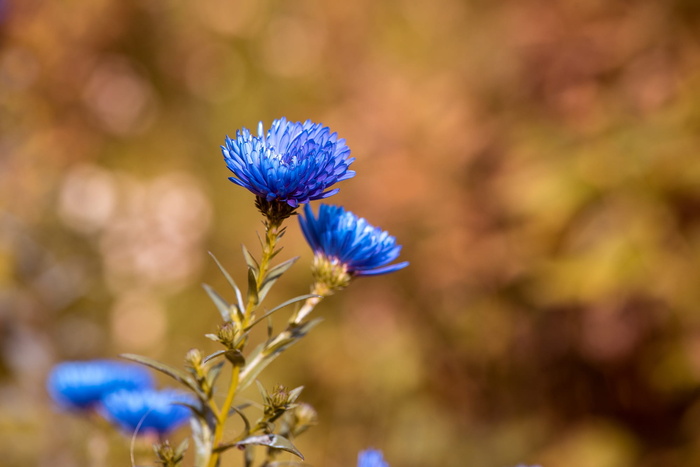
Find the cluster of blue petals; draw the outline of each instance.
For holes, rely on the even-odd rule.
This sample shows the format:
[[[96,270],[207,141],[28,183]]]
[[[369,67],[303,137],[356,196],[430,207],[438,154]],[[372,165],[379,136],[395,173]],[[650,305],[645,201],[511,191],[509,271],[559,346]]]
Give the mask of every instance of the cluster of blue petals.
[[[358,458],[358,462],[357,467],[389,467],[388,463],[384,461],[382,453],[378,450],[369,449],[359,453]]]
[[[230,177],[231,181],[270,201],[274,200],[284,202],[293,207],[330,196],[339,190],[329,188],[337,182],[351,178],[356,174],[348,168],[354,159],[349,157],[350,151],[343,138],[339,140],[336,133],[331,133],[329,128],[310,121],[293,123],[281,118],[273,122],[269,131],[264,135],[262,121],[258,127],[258,136],[254,136],[247,128],[237,131],[235,140],[227,136],[222,151],[226,164],[236,177]]]
[[[396,244],[396,239],[385,231],[371,225],[364,219],[359,217],[339,206],[320,205],[318,217],[314,217],[312,209],[306,204],[304,215],[299,217],[300,226],[307,241],[316,254],[320,254],[332,260],[337,260],[345,266],[350,274],[358,276],[383,274],[393,272],[407,266],[408,262],[388,264],[398,258],[402,247]]]
[[[187,421],[191,415],[191,411],[185,404],[193,406],[196,400],[187,394],[172,390],[159,391],[155,390],[133,391],[123,390],[108,394],[102,401],[102,412],[107,419],[128,433],[136,432],[140,433],[155,432],[162,435],[175,429]]]
[[[154,389],[154,380],[149,370],[139,365],[114,360],[67,361],[54,365],[47,378],[47,388],[51,397],[59,406],[69,410],[96,410],[111,422],[130,432],[134,432],[139,426],[139,433],[146,432],[166,433],[176,428],[190,417],[190,409],[177,403],[194,404],[194,400],[187,395],[170,390],[158,391]]]
[[[152,388],[154,383],[151,373],[143,367],[123,362],[108,360],[94,360],[90,361],[73,361],[60,363],[53,367],[47,379],[47,389],[53,400],[60,406],[67,409],[89,409],[96,405],[108,394],[118,390],[140,390]]]

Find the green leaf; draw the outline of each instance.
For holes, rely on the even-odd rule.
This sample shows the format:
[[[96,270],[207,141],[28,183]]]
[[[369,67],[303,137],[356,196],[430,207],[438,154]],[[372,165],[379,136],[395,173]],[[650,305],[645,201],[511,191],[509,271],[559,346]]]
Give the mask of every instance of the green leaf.
[[[276,281],[299,259],[299,257],[295,257],[270,269],[264,278],[259,291],[260,301],[262,301]]]
[[[288,397],[289,403],[293,403],[296,402],[296,401],[303,390],[305,386],[300,386],[290,391]]]
[[[137,362],[152,368],[165,374],[193,390],[202,401],[207,401],[206,397],[193,379],[192,379],[185,373],[160,362],[149,358],[134,354],[121,354],[120,357]]]
[[[223,274],[226,279],[235,292],[237,297],[239,310],[241,310],[245,307],[242,301],[242,295],[240,290],[235,282],[230,275],[213,254],[213,253],[209,252],[210,255],[214,260],[220,270]]]
[[[226,350],[219,350],[207,356],[203,359],[202,363],[206,363],[211,360],[220,356],[224,355],[226,352]],[[218,342],[218,337],[217,340]]]
[[[215,342],[221,342],[220,338],[215,334],[207,333],[209,334],[205,334],[205,337]]]
[[[310,330],[321,322],[323,318],[316,318],[301,325],[292,327],[280,334],[281,335],[288,332],[289,336],[276,344],[274,348],[266,347],[272,343],[268,341],[256,347],[246,359],[249,364],[243,370],[239,384],[239,391],[247,388],[251,383],[262,371],[267,366],[285,350],[305,336]]]
[[[220,374],[225,362],[222,361],[212,366],[207,373],[206,380],[210,388],[213,388],[215,384],[217,379]]]
[[[175,455],[176,457],[181,459],[188,448],[189,444],[189,438],[186,438],[179,444],[175,451]]]
[[[235,292],[237,300],[237,302],[233,307],[235,312],[242,318],[242,311],[245,305],[243,303],[242,294],[239,288],[235,282],[230,275],[213,254],[210,251],[209,253],[212,257],[219,268]]]
[[[256,276],[259,270],[259,265],[245,245],[242,245],[243,254],[246,262],[249,268],[253,270]]]
[[[231,315],[232,307],[212,288],[206,284],[201,284],[214,303],[221,314],[222,318],[225,322],[232,322]]]
[[[277,311],[289,305],[314,297],[320,297],[319,295],[311,294],[306,295],[298,296],[284,302],[268,311],[258,319],[251,324],[246,328],[246,331],[250,330],[254,326],[264,319],[271,315]]]
[[[252,436],[226,447],[256,445],[269,446],[267,447],[283,450],[291,453],[303,460],[303,456],[293,444],[290,440],[279,435],[273,434],[268,434],[264,435]]]
[[[314,327],[324,320],[321,318],[316,318],[300,325],[290,325],[286,331],[290,333],[290,337],[286,341],[272,349],[264,349],[267,350],[271,350],[271,354],[278,354],[298,341],[302,338]]]
[[[232,407],[228,415],[229,417],[234,413],[238,414],[241,418],[245,426],[244,431],[246,437],[249,434],[251,429],[251,425],[249,420],[242,411],[243,410],[239,407],[234,407],[236,406]]]
[[[260,393],[261,393],[264,402],[267,403],[269,402],[269,395],[263,384],[260,381],[256,380],[256,384]]]
[[[256,275],[252,268],[248,268],[248,299],[253,301],[253,303],[258,304],[259,302],[259,298],[257,286],[257,282]]]

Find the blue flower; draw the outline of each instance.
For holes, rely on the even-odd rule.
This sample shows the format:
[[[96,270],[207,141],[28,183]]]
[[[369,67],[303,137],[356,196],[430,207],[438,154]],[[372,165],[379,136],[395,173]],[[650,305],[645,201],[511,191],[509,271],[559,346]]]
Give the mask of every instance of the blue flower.
[[[325,198],[337,193],[339,189],[328,189],[336,183],[354,176],[355,172],[348,169],[354,158],[349,158],[350,151],[343,138],[339,140],[336,133],[331,133],[329,128],[309,121],[292,123],[283,118],[273,121],[269,131],[264,136],[262,121],[258,127],[258,136],[253,136],[247,128],[237,131],[235,139],[226,138],[222,151],[226,164],[234,175],[230,180],[269,202],[274,201],[283,202],[294,208],[309,201]]]
[[[378,450],[369,449],[359,453],[358,458],[358,462],[357,467],[390,467],[383,459],[382,453]]]
[[[136,390],[145,389],[153,387],[153,377],[148,370],[140,366],[123,362],[108,360],[93,360],[91,361],[76,361],[59,363],[52,368],[47,379],[47,389],[53,400],[62,407],[70,409],[89,409],[99,402],[107,394],[122,389]]]
[[[166,390],[160,391],[149,389],[141,391],[134,391],[122,390],[107,395],[102,402],[102,413],[111,422],[117,425],[129,433],[138,432],[155,432],[159,434],[163,434],[173,430],[187,421],[191,414],[191,409],[180,404],[194,405],[196,403],[192,397],[187,394],[172,390]]]
[[[306,204],[304,216],[300,216],[299,220],[304,236],[315,253],[333,263],[338,263],[352,276],[374,275],[388,273],[407,267],[408,262],[389,264],[399,256],[401,246],[396,244],[396,240],[385,231],[371,225],[364,219],[360,218],[338,206],[321,205],[319,211],[318,218],[314,217],[312,209]]]

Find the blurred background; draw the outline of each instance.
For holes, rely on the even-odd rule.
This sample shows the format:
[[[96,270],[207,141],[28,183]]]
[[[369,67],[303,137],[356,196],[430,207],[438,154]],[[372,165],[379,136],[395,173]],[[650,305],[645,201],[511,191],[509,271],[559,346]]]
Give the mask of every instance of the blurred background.
[[[393,467],[444,466],[505,467],[524,462],[551,467],[700,466],[700,4],[694,0],[561,0],[410,0],[327,2],[316,0],[80,1],[0,0],[0,450],[3,466],[129,465],[129,438],[53,409],[43,385],[48,370],[55,362],[139,353],[178,366],[189,348],[218,349],[202,335],[215,329],[219,315],[199,285],[204,282],[233,298],[207,251],[212,251],[238,280],[245,278],[240,244],[256,250],[261,224],[250,193],[231,184],[218,147],[241,126],[251,128],[279,117],[322,122],[345,138],[354,154],[356,174],[330,202],[341,204],[397,236],[410,267],[392,275],[360,279],[316,309],[325,322],[271,367],[263,382],[306,386],[303,398],[319,411],[319,425],[295,442],[312,466],[353,466],[359,449],[379,447]],[[310,252],[292,221],[280,259],[303,256],[267,301],[271,304],[308,292]],[[239,455],[231,453],[225,465],[239,465]]]

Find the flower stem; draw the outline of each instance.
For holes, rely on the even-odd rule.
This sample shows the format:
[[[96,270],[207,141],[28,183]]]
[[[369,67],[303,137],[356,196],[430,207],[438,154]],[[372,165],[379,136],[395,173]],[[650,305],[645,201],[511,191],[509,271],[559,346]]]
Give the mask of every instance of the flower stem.
[[[307,299],[306,299],[302,307],[294,314],[290,320],[290,324],[299,325],[305,317],[309,315],[322,299],[332,294],[332,290],[322,282],[316,282],[311,289],[311,293],[316,295]]]
[[[245,312],[243,317],[242,328],[247,328],[252,319],[253,313],[259,304],[258,293],[262,286],[265,280],[270,267],[270,263],[275,254],[276,245],[284,232],[282,225],[283,219],[279,220],[273,220],[265,221],[265,241],[255,283],[256,293],[249,293]],[[241,373],[241,367],[238,365],[233,365],[231,372],[231,377],[225,400],[217,414],[216,426],[214,432],[212,448],[215,449],[220,445],[222,440],[225,424],[231,410],[239,384]],[[220,453],[216,451],[212,453],[209,462],[208,467],[216,467],[219,463]],[[243,372],[248,369],[249,365],[247,365]],[[245,346],[245,340],[242,345]]]

